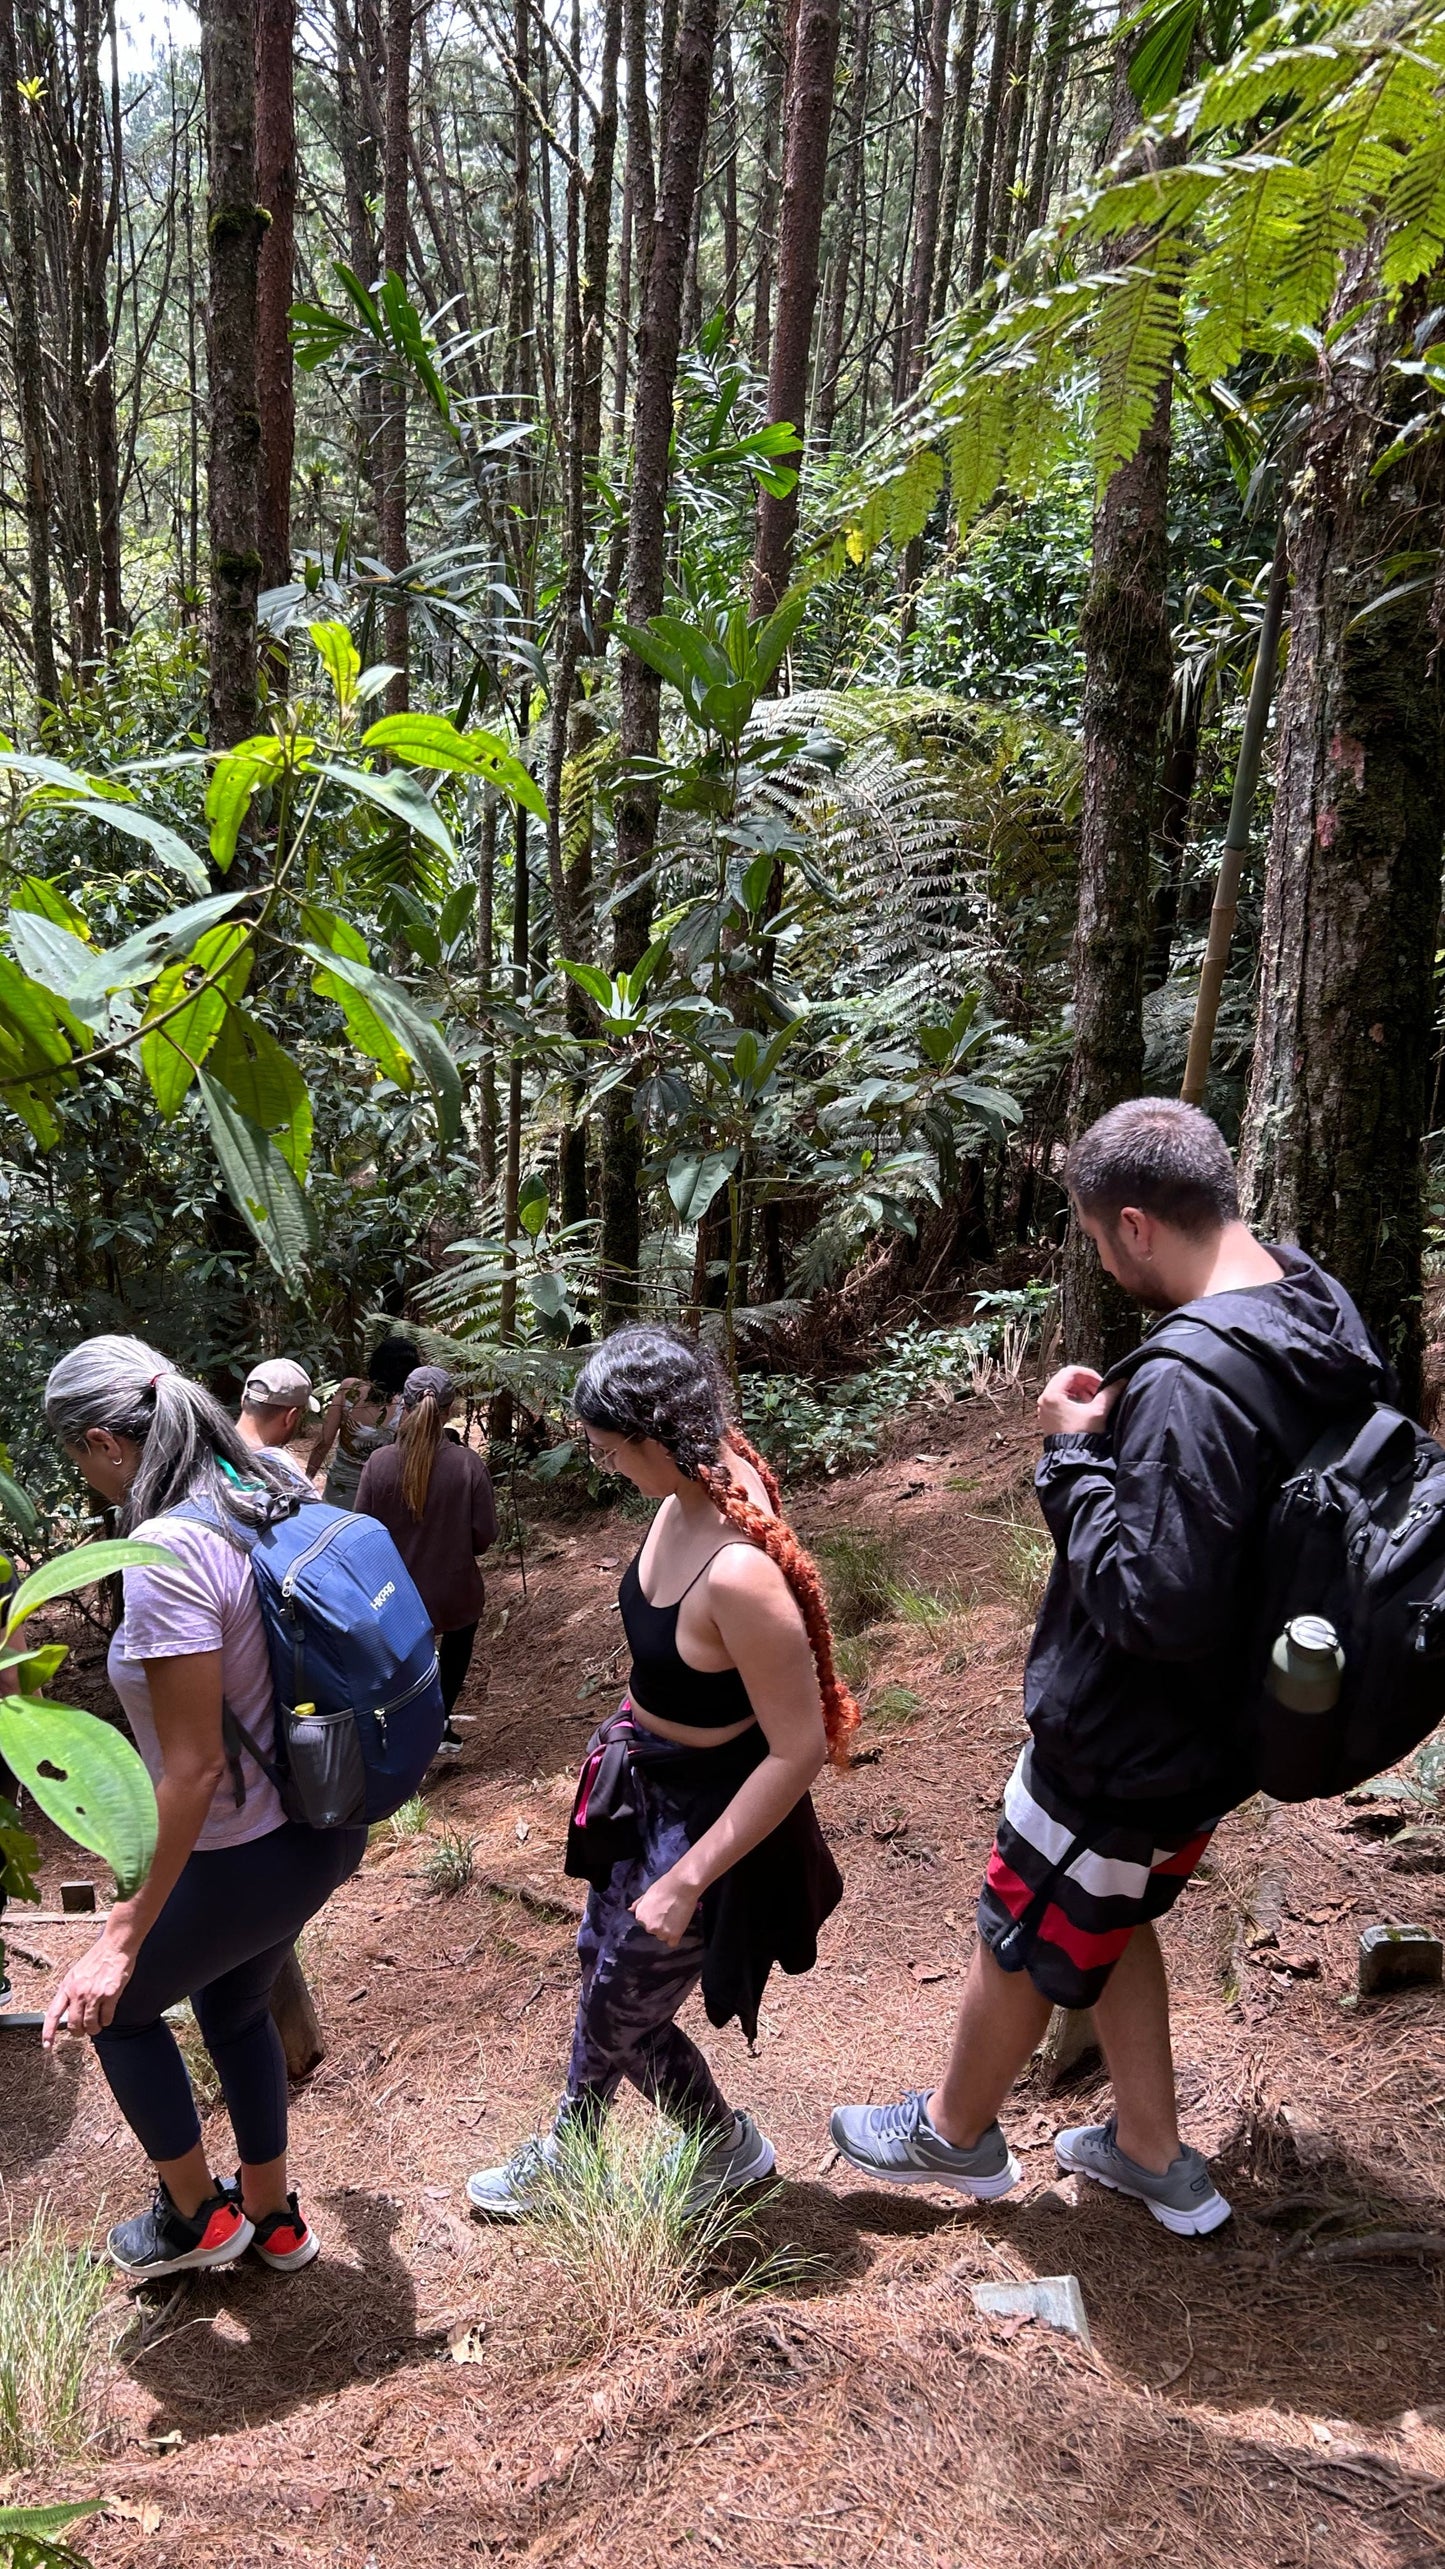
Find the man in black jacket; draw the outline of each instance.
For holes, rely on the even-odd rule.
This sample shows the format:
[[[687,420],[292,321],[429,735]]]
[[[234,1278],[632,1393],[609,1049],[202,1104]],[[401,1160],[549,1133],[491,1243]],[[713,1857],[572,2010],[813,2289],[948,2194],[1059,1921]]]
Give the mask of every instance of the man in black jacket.
[[[1120,1383],[1068,1365],[1051,1379],[1037,1403],[1045,1443],[1035,1482],[1057,1552],[1026,1666],[1025,1709],[1031,1738],[1008,1785],[979,1908],[979,1929],[951,2058],[940,2085],[884,2107],[839,2107],[831,2118],[834,2141],[851,2163],[888,2182],[945,2184],[986,2199],[1008,2191],[1021,2173],[995,2118],[1055,2006],[1092,2008],[1115,2091],[1110,2121],[1057,2135],[1059,2164],[1142,2200],[1169,2230],[1189,2236],[1214,2230],[1230,2213],[1199,2152],[1180,2145],[1164,1964],[1152,1924],[1177,1898],[1219,1819],[1254,1789],[1247,1718],[1254,1548],[1279,1478],[1338,1416],[1363,1412],[1386,1388],[1385,1369],[1348,1294],[1298,1249],[1261,1244],[1240,1221],[1233,1163],[1217,1128],[1195,1108],[1153,1099],[1127,1102],[1098,1121],[1071,1150],[1065,1175],[1077,1215],[1111,1276],[1150,1311],[1201,1317],[1255,1368],[1260,1393],[1249,1414],[1202,1370],[1160,1351]]]

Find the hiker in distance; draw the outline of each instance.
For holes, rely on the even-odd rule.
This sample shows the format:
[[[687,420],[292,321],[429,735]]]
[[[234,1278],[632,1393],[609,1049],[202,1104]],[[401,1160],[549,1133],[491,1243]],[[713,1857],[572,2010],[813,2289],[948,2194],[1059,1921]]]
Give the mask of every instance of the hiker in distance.
[[[1021,2174],[996,2118],[1056,2006],[1092,2010],[1115,2093],[1112,2117],[1056,2136],[1059,2165],[1140,2200],[1173,2233],[1206,2234],[1230,2216],[1200,2152],[1180,2144],[1164,1965],[1153,1925],[1180,1893],[1220,1818],[1255,1789],[1248,1710],[1252,1582],[1264,1519],[1278,1482],[1319,1434],[1381,1394],[1386,1371],[1346,1291],[1298,1249],[1260,1243],[1240,1220],[1234,1166],[1218,1128],[1196,1108],[1150,1098],[1117,1106],[1069,1151],[1065,1178],[1075,1212],[1110,1275],[1147,1310],[1170,1315],[1147,1359],[1118,1381],[1071,1364],[1051,1378],[1037,1404],[1045,1444],[1035,1481],[1056,1554],[1025,1669],[1026,1746],[1006,1788],[951,2056],[939,2083],[891,2105],[838,2107],[830,2129],[851,2164],[887,2182],[943,2184],[985,2199],[1005,2194]],[[1268,1429],[1195,1363],[1167,1352],[1181,1316],[1230,1353],[1225,1366],[1267,1388]]]
[[[271,1657],[243,1536],[315,1500],[278,1456],[249,1444],[211,1394],[138,1339],[104,1334],[82,1343],[51,1370],[44,1399],[48,1424],[91,1488],[117,1514],[120,1532],[165,1546],[171,1561],[123,1571],[125,1614],[110,1643],[108,1674],[157,1791],[156,1853],[140,1890],[112,1907],[100,1938],[60,1977],[41,2034],[48,2051],[60,2027],[90,2038],[119,2108],[158,2173],[153,2207],[111,2229],[108,2246],[115,2263],[134,2279],[231,2263],[248,2249],[282,2272],[310,2263],[318,2244],[287,2183],[287,2077],[282,2046],[268,2008],[271,1987],[296,1936],[362,1859],[366,1826],[317,1829],[288,1820],[274,1780],[239,1743],[228,1763],[222,1707],[237,1717],[269,1766],[276,1753]],[[164,2010],[189,1997],[224,2093],[241,2163],[236,2185],[216,2181],[208,2166],[189,2077]]]
[[[726,1416],[720,1377],[700,1348],[660,1326],[618,1330],[591,1355],[578,1380],[572,1405],[594,1464],[661,1502],[642,1546],[622,1577],[619,1604],[631,1665],[627,1697],[589,1742],[570,1826],[566,1870],[592,1884],[578,1944],[582,1983],[566,2089],[551,2132],[468,2180],[467,2198],[477,2214],[515,2218],[566,2168],[565,2135],[596,2131],[624,2078],[701,2144],[687,2187],[688,2210],[767,2177],[775,2163],[773,2145],[724,2099],[703,2055],[674,2020],[699,1981],[709,2020],[719,2028],[735,2016],[752,2042],[770,1968],[804,1972],[816,1961],[818,1929],[841,1897],[841,1880],[820,1832],[808,1789],[830,1753],[842,1763],[859,1710],[836,1674],[818,1572],[781,1514],[776,1480]]]
[[[310,1491],[308,1476],[285,1450],[320,1411],[309,1373],[292,1359],[266,1360],[252,1368],[244,1383],[237,1423],[242,1440],[255,1451],[267,1451],[291,1473],[298,1491]]]

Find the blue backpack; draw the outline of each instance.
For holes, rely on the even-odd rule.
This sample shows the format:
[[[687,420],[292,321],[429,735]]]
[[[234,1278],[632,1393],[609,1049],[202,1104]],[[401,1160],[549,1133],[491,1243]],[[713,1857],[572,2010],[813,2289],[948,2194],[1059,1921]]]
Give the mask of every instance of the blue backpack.
[[[288,1818],[319,1829],[357,1826],[386,1818],[415,1793],[440,1743],[445,1718],[432,1621],[389,1533],[376,1519],[317,1502],[299,1502],[294,1511],[259,1531],[229,1520],[223,1530],[249,1554],[269,1649],[275,1697],[275,1757],[269,1761],[228,1706],[222,1726],[238,1808],[245,1798],[239,1752],[243,1746],[276,1787]],[[175,1511],[215,1525],[211,1510],[187,1506]]]

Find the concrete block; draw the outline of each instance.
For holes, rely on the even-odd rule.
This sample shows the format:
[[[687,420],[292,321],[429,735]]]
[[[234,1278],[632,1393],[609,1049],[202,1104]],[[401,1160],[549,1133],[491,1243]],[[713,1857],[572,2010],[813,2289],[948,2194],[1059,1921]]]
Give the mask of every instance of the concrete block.
[[[996,2317],[1030,2317],[1073,2336],[1089,2347],[1092,2341],[1079,2282],[1072,2274],[1020,2282],[978,2283],[971,2288],[974,2305],[983,2314]]]
[[[1042,2041],[1035,2055],[1044,2092],[1051,2093],[1075,2072],[1098,2062],[1102,2056],[1091,2010],[1066,2010],[1055,2007]]]
[[[1377,1996],[1408,1987],[1440,1985],[1445,1977],[1445,1944],[1423,1926],[1377,1924],[1366,1929],[1359,1939],[1358,1990],[1361,1997]]]

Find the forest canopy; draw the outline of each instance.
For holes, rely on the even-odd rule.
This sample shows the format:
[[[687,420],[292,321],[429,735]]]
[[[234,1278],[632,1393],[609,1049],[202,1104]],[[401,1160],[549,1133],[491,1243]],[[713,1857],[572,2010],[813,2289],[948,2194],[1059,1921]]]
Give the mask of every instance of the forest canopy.
[[[22,1480],[57,1487],[34,1424],[45,1369],[83,1331],[123,1325],[224,1386],[264,1344],[346,1371],[376,1314],[406,1315],[475,1391],[546,1409],[587,1337],[637,1308],[715,1327],[765,1434],[827,1459],[787,1381],[872,1361],[937,1371],[1035,1314],[1062,1273],[1069,1354],[1108,1353],[1122,1319],[1066,1220],[1063,1141],[1122,1095],[1187,1087],[1240,1142],[1251,1218],[1333,1264],[1418,1388],[1437,1224],[1441,401],[1445,385],[1445,8],[1171,0],[1123,13],[1077,0],[212,0],[147,54],[98,0],[0,0],[5,316],[0,382],[0,1159],[5,1432]]]

